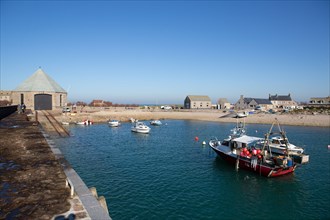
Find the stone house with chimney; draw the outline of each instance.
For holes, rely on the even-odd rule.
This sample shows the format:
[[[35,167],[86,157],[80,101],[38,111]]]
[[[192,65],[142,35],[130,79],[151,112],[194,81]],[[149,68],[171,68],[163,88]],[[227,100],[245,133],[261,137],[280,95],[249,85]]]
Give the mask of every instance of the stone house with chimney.
[[[263,109],[266,110],[272,109],[274,107],[272,103],[269,99],[255,98],[245,98],[243,97],[245,96],[241,95],[239,100],[235,103],[235,109],[240,110],[250,109],[254,109],[258,106]]]
[[[298,105],[297,104],[291,97],[291,96],[290,92],[288,95],[273,95],[269,94],[269,100],[271,101],[275,108],[283,108],[281,109],[289,108],[293,108]]]

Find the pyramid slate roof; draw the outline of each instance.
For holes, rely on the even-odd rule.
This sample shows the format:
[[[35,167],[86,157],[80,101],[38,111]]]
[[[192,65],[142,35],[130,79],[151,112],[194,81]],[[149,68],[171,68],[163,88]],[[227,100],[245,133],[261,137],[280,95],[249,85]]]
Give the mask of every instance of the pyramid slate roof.
[[[49,92],[62,93],[66,93],[66,91],[48,75],[41,69],[39,68],[35,73],[28,78],[15,89],[14,91],[27,92]]]

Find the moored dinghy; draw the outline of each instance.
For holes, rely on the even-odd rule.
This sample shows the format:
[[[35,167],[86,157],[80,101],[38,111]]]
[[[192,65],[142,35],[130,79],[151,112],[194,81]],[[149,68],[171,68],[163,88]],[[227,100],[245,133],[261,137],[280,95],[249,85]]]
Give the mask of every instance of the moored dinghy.
[[[150,121],[150,124],[153,125],[158,126],[162,125],[162,122],[159,120],[154,120]]]
[[[108,123],[110,127],[118,127],[120,125],[120,121],[118,120],[109,120]]]
[[[74,124],[79,125],[92,125],[93,123],[93,121],[87,119],[87,120],[82,121],[78,121]]]

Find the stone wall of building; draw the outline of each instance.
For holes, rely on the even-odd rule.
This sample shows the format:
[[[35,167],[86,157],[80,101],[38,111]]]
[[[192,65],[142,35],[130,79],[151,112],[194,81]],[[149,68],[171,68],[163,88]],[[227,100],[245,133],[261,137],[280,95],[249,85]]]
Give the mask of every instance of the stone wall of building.
[[[45,93],[39,92],[19,92],[13,91],[12,94],[11,98],[14,105],[18,105],[23,103],[25,104],[27,109],[35,110],[35,106],[34,108],[35,102],[35,95],[40,94],[47,94],[52,96],[52,110],[58,109],[61,108],[66,105],[67,101],[67,93],[57,93],[43,92]]]

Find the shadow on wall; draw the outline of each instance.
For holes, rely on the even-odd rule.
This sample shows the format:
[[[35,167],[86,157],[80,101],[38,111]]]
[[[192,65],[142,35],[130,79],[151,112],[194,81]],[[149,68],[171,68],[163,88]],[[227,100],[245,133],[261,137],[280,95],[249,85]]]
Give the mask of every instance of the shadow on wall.
[[[4,118],[17,111],[17,107],[19,106],[15,105],[11,105],[13,106],[8,106],[0,107],[0,120]]]
[[[76,218],[75,214],[70,214],[66,217],[62,215],[61,216],[57,216],[56,218],[53,219],[56,220],[72,220],[76,219]]]

